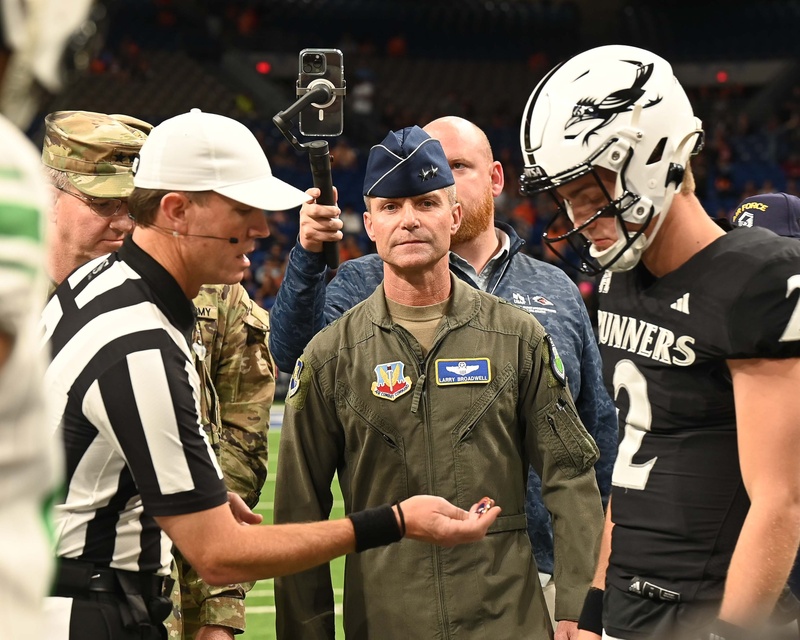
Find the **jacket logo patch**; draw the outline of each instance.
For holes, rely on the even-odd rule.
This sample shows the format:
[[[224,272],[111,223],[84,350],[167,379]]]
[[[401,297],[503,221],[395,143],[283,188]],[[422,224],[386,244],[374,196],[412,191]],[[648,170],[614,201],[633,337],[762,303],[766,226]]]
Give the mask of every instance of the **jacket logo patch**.
[[[558,313],[555,304],[544,296],[539,294],[521,294],[517,292],[513,292],[511,302],[531,314],[535,314]]]
[[[290,398],[295,395],[300,388],[300,379],[304,366],[303,360],[297,359],[288,387],[287,398]]]
[[[377,397],[393,401],[408,392],[411,388],[412,383],[411,378],[404,375],[404,363],[398,361],[380,364],[374,368],[377,380],[371,384],[371,392]]]
[[[486,358],[477,358],[475,359],[440,359],[435,361],[436,371],[436,382],[438,386],[469,384],[488,384],[491,380],[490,360]]]

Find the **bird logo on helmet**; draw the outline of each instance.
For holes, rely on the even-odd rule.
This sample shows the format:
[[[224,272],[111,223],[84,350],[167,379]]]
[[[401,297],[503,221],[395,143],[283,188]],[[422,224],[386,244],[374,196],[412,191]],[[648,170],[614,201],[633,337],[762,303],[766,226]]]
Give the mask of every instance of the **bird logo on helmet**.
[[[544,239],[559,256],[570,261],[556,246],[565,239],[578,256],[577,267],[583,272],[595,274],[604,270],[623,271],[633,268],[657,232],[682,181],[689,158],[702,147],[702,123],[694,115],[688,99],[667,61],[648,51],[630,46],[610,45],[586,51],[557,66],[545,76],[530,95],[522,119],[520,141],[525,167],[521,182],[522,195],[549,193],[556,201],[558,212],[544,234]],[[564,233],[548,235],[562,214],[575,223],[570,203],[559,196],[556,190],[587,174],[593,176],[608,202],[586,221]],[[617,240],[605,250],[592,246],[580,232],[602,216],[615,216]],[[616,175],[614,191],[606,189],[597,172],[598,167],[606,169]]]
[[[637,101],[645,94],[644,85],[651,76],[653,71],[653,63],[645,65],[635,61],[627,61],[638,67],[635,79],[631,87],[614,91],[601,100],[589,97],[579,100],[573,109],[572,116],[565,126],[565,130],[569,131],[575,125],[590,120],[601,119],[600,123],[586,132],[583,138],[583,143],[588,144],[589,137],[597,133],[597,131],[613,121],[618,114],[632,110]],[[643,108],[648,108],[661,102],[662,98],[658,96],[650,100]],[[575,138],[580,134],[565,135],[567,139]]]

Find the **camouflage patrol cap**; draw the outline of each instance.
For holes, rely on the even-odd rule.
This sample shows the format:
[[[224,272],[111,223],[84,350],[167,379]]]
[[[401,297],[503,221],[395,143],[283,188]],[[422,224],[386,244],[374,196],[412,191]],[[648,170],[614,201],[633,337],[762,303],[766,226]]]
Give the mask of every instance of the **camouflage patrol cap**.
[[[129,196],[133,189],[132,165],[153,125],[126,115],[113,115],[84,111],[59,111],[48,114],[45,119],[45,132],[42,155],[42,162],[48,167],[66,172],[70,182],[81,192],[89,196],[105,198],[124,198]]]

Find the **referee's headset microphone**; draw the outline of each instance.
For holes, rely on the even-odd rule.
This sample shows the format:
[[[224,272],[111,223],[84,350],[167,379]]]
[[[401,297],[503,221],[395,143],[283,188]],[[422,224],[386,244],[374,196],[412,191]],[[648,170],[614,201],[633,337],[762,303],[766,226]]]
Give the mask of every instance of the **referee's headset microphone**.
[[[232,237],[227,238],[208,235],[196,234],[180,233],[174,230],[170,232],[172,236],[177,237],[191,237],[212,239],[216,239],[226,241],[231,244],[237,244],[240,242],[238,238]]]
[[[222,237],[198,234],[178,233],[180,232],[158,225],[152,224],[150,225],[168,233],[174,237],[191,237],[213,239],[223,240],[231,244],[237,244],[241,241],[235,237]],[[129,213],[128,215],[131,219],[135,220],[134,216]]]

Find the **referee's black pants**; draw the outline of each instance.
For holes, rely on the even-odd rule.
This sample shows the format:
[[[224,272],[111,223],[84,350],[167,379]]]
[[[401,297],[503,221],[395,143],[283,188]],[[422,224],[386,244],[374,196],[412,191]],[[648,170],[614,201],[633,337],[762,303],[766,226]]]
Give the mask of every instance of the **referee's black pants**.
[[[152,623],[148,625],[138,625],[134,628],[127,628],[122,620],[121,608],[127,605],[118,597],[110,594],[97,593],[88,595],[85,599],[81,598],[73,598],[69,626],[68,639],[73,640],[167,640],[166,628],[162,623]]]

